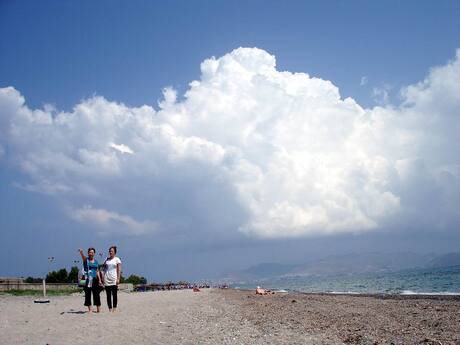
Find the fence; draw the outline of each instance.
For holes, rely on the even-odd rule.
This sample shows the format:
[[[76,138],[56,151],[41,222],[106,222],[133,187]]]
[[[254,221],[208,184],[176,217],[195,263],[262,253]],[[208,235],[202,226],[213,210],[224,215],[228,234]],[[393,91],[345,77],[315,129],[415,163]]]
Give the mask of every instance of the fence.
[[[33,283],[11,282],[7,282],[5,283],[0,283],[0,291],[21,290],[42,290],[43,288],[42,283]],[[47,283],[46,286],[47,290],[69,290],[73,289],[78,290],[78,284]],[[124,291],[129,291],[127,292],[133,291],[133,284],[123,283],[125,284],[119,284],[118,289]]]

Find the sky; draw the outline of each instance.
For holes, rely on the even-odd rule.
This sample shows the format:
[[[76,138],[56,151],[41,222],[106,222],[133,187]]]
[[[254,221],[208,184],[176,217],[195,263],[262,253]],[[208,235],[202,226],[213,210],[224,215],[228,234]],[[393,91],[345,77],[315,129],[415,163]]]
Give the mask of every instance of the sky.
[[[153,281],[212,278],[262,262],[299,263],[329,255],[364,252],[416,252],[445,253],[458,250],[460,243],[460,148],[458,141],[460,130],[460,1],[166,1],[79,1],[0,1],[0,229],[1,233],[0,276],[39,276],[51,269],[71,266],[78,257],[78,248],[96,247],[103,256],[112,244],[117,244],[126,274],[137,273]]]

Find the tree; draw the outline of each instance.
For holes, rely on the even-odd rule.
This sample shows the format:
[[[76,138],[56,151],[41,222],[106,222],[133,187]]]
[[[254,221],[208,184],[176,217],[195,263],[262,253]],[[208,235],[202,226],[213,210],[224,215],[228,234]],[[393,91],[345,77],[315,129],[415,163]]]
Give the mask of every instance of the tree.
[[[70,283],[77,283],[78,281],[79,272],[79,268],[75,266],[72,266],[67,278],[67,282]]]
[[[132,285],[147,284],[147,279],[144,277],[135,275],[131,275],[126,279],[124,279],[124,282],[134,284]]]
[[[53,271],[48,273],[46,277],[46,282],[51,283],[66,283],[68,280],[68,274],[66,269],[64,268],[63,268],[58,271]]]
[[[49,272],[46,277],[46,283],[77,283],[79,276],[79,268],[76,266],[72,266],[69,272],[64,268],[54,271]],[[39,278],[28,277],[25,280],[26,283],[41,283],[43,279]]]
[[[25,283],[42,283],[42,278],[38,278],[30,277],[30,276],[25,279]]]

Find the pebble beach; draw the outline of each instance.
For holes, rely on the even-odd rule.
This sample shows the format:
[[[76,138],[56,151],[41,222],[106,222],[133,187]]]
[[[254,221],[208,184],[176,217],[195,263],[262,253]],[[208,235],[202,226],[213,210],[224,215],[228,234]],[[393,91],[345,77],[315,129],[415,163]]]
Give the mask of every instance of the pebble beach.
[[[119,310],[115,313],[108,313],[104,305],[101,313],[85,313],[82,295],[50,297],[50,304],[34,304],[34,297],[22,297],[0,294],[0,344],[87,344],[94,341],[103,344],[392,344],[460,344],[460,296],[416,296],[340,295],[281,293],[257,297],[252,291],[205,289],[200,292],[186,290],[119,294]]]

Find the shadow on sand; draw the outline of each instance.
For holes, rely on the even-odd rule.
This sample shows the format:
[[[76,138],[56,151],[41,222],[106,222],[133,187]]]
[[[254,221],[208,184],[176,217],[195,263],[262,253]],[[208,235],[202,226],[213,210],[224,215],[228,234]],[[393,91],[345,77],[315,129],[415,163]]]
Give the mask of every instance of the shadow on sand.
[[[87,311],[76,311],[72,309],[69,311],[61,312],[60,315],[67,314],[87,314]]]

